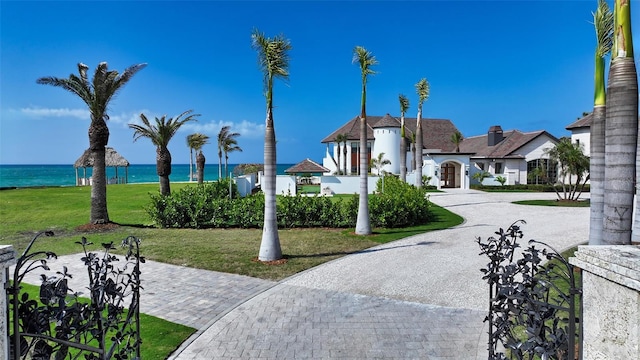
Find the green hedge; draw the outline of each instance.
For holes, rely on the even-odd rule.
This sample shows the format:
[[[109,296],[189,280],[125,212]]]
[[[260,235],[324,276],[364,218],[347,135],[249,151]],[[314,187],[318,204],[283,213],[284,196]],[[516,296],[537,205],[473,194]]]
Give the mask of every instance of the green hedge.
[[[263,226],[264,214],[264,195],[260,193],[242,198],[237,197],[237,189],[232,186],[233,198],[229,198],[229,183],[224,181],[186,187],[165,197],[158,194],[151,194],[151,203],[146,210],[157,226],[168,228],[203,228],[207,227],[224,228],[229,227],[258,228]],[[313,227],[348,228],[355,226],[358,208],[358,194],[336,200],[321,196],[279,196],[277,200],[277,214],[278,224],[280,228]],[[382,179],[378,182],[376,194],[369,196],[370,219],[372,227],[383,227],[387,228],[413,226],[427,223],[430,219],[429,202],[424,189],[418,189],[389,176],[385,178],[384,191],[382,191]]]
[[[510,185],[498,186],[500,185],[493,186],[481,185],[473,184],[469,186],[473,189],[487,191],[523,191],[546,192],[555,192],[553,185],[545,184],[526,184]],[[583,192],[588,193],[590,189],[589,184],[586,184],[584,188]],[[557,184],[556,189],[560,192],[562,192],[562,186]],[[577,188],[580,189],[580,186]],[[568,190],[568,184],[567,187]]]

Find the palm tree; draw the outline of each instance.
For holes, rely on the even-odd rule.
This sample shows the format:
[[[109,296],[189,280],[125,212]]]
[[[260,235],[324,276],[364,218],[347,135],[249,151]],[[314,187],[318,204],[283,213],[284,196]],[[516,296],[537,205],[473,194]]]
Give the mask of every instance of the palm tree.
[[[230,136],[226,138],[223,145],[223,149],[225,156],[225,176],[227,177],[229,176],[228,167],[228,161],[229,155],[227,155],[231,152],[238,151],[242,152],[242,148],[237,144],[236,135],[240,135],[237,133],[233,133],[234,136]]]
[[[461,143],[463,139],[463,135],[458,131],[457,131],[452,134],[450,139],[453,144],[455,144],[455,152],[460,152],[460,143]]]
[[[594,109],[592,117],[590,137],[590,221],[589,244],[594,245],[602,244],[603,219],[604,206],[605,148],[606,93],[604,76],[605,70],[604,57],[610,52],[613,44],[613,15],[606,1],[599,0],[597,10],[593,14],[597,43],[595,57],[595,82]]]
[[[411,137],[411,150],[412,154],[411,169],[413,171],[415,170],[416,160],[416,133],[414,132]]]
[[[340,146],[344,141],[344,145],[343,148],[345,156],[344,157],[344,161],[345,165],[344,166],[345,170],[342,174],[342,175],[346,175],[346,147],[347,139],[348,139],[346,134],[340,134],[336,136],[335,141],[337,143],[338,147],[337,151],[338,163],[338,174],[340,174],[341,170],[342,163],[341,160],[341,151]]]
[[[640,159],[637,155],[638,113],[638,82],[634,59],[631,33],[630,0],[616,0],[614,4],[614,36],[606,99],[605,150],[605,165],[603,228],[603,244],[611,245],[618,244],[630,244],[632,237],[632,216],[634,204],[633,198],[636,187],[640,191],[640,183],[635,186],[636,169],[640,164]],[[640,219],[633,226],[635,231],[634,238],[640,239]],[[640,196],[635,206],[640,208]]]
[[[106,182],[105,148],[109,139],[109,130],[106,122],[109,118],[107,111],[110,101],[135,74],[146,66],[146,64],[139,64],[128,67],[120,74],[115,70],[108,70],[107,62],[101,62],[96,68],[92,82],[89,82],[87,74],[88,66],[82,63],[78,64],[79,77],[71,73],[68,79],[53,77],[43,77],[38,79],[36,83],[60,87],[75,94],[82,99],[89,108],[91,120],[88,133],[89,137],[89,147],[94,162],[92,176],[91,200],[90,223],[95,224],[109,223],[109,219],[107,207]]]
[[[134,142],[143,137],[150,139],[152,143],[156,146],[156,166],[159,179],[161,195],[166,196],[170,195],[170,182],[169,177],[171,173],[171,155],[168,146],[169,142],[182,125],[190,121],[197,121],[196,117],[200,114],[192,114],[193,110],[188,110],[173,118],[166,119],[166,114],[159,118],[155,117],[155,124],[151,124],[147,117],[141,113],[140,116],[143,125],[133,124],[128,124],[129,127],[134,130]]]
[[[406,162],[407,151],[406,146],[407,145],[405,135],[405,114],[409,107],[409,102],[408,98],[404,95],[400,93],[399,98],[401,117],[401,127],[400,150],[400,179],[404,182],[406,182],[406,175],[407,171]]]
[[[262,261],[269,261],[281,259],[282,255],[277,227],[275,186],[276,178],[276,145],[273,115],[273,87],[275,78],[288,79],[289,57],[288,53],[292,47],[290,41],[282,35],[278,35],[272,38],[267,37],[256,29],[251,36],[253,48],[257,51],[259,67],[263,74],[264,93],[266,101],[266,115],[264,157],[264,176],[263,191],[265,198],[264,223],[260,249],[258,259]]]
[[[229,142],[231,138],[237,145],[236,137],[240,136],[240,134],[236,132],[230,132],[230,126],[225,126],[221,128],[221,129],[218,135],[217,142],[218,140],[218,146],[219,168],[219,178],[222,178],[222,156],[225,151],[225,147],[228,141]],[[225,169],[225,177],[227,173],[227,169]]]
[[[190,154],[189,181],[191,182],[193,179],[193,152],[194,148],[193,143],[195,134],[189,134],[191,135],[187,135],[186,140],[188,148],[189,146]]]
[[[385,153],[383,152],[382,152],[378,154],[377,158],[372,158],[371,161],[371,166],[376,168],[376,172],[378,176],[382,176],[383,171],[382,168],[386,165],[392,164],[390,163],[392,162],[388,159],[384,158]]]
[[[572,143],[570,138],[563,137],[555,146],[544,150],[544,153],[547,154],[552,163],[559,164],[560,168],[559,175],[562,176],[562,185],[563,195],[562,197],[556,188],[556,192],[559,200],[566,200],[577,201],[586,183],[589,179],[588,171],[590,166],[588,157],[584,154],[582,145],[577,143]],[[574,184],[573,177],[577,178]],[[568,189],[566,181],[568,178]]]
[[[204,177],[204,167],[206,159],[201,149],[206,144],[208,144],[209,136],[204,134],[199,133],[195,133],[187,136],[187,141],[190,149],[195,150],[197,154],[196,157],[196,164],[197,178],[198,184],[202,184]],[[190,171],[190,176],[192,176],[191,173]]]
[[[423,139],[421,119],[422,115],[422,108],[424,101],[428,99],[430,87],[428,82],[425,77],[423,78],[415,85],[417,93],[419,97],[418,106],[418,112],[416,120],[416,134],[415,132],[416,140],[415,146],[416,148],[416,157],[415,161],[416,173],[416,180],[415,184],[419,189],[422,185],[422,161]]]
[[[372,75],[376,72],[370,68],[378,63],[374,55],[362,46],[355,46],[352,62],[360,64],[362,83],[361,108],[360,119],[360,181],[359,204],[355,232],[358,235],[367,235],[371,234],[371,229],[368,205],[368,164],[367,137],[366,99],[366,85],[368,75]]]

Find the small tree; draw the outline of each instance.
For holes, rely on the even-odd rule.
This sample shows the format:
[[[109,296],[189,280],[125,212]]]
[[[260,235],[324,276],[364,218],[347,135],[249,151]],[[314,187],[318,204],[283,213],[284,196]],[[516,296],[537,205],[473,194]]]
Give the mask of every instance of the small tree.
[[[128,124],[129,128],[134,129],[134,142],[141,138],[148,138],[156,147],[156,167],[160,185],[160,193],[164,196],[170,195],[170,182],[169,177],[172,171],[171,166],[172,159],[168,146],[169,142],[182,125],[190,121],[197,121],[196,117],[201,114],[193,114],[193,110],[188,110],[173,118],[167,119],[165,114],[161,118],[155,117],[155,124],[152,124],[144,114],[139,114],[143,125],[135,124]]]
[[[557,162],[559,166],[560,183],[553,184],[559,199],[560,200],[573,201],[577,201],[583,190],[586,183],[589,179],[589,159],[584,153],[581,144],[571,142],[570,138],[564,137],[552,148],[549,148],[544,151],[552,161]],[[558,190],[558,186],[562,186],[562,197]],[[575,184],[573,181],[575,177]]]
[[[484,180],[487,178],[491,177],[491,174],[488,172],[483,170],[474,174],[473,174],[472,178],[480,183],[480,185],[482,185]]]
[[[495,179],[498,183],[499,182],[501,186],[504,186],[507,180],[505,177],[501,176],[496,176]]]
[[[385,153],[383,152],[382,152],[378,154],[377,158],[372,158],[371,161],[371,166],[372,168],[376,168],[376,171],[377,175],[381,176],[384,171],[381,169],[386,165],[390,165],[391,161],[388,159],[384,158]]]
[[[462,141],[464,139],[462,134],[458,131],[456,131],[456,132],[452,134],[450,139],[451,141],[455,146],[455,152],[460,152],[460,144]]]

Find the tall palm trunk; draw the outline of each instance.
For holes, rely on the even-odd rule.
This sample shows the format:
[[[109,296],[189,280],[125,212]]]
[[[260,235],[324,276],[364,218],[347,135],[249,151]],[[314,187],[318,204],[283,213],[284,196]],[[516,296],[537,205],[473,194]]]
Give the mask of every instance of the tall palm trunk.
[[[630,2],[616,0],[614,11],[614,44],[607,88],[606,111],[605,161],[604,204],[603,243],[608,245],[623,244],[630,244],[632,237],[632,216],[634,205],[634,193],[636,189],[636,167],[640,165],[640,161],[637,157],[638,121],[638,85],[637,74],[633,54],[630,18]],[[640,238],[640,225],[636,222],[635,229],[637,233],[633,236]],[[640,202],[636,202],[636,206],[640,206]]]
[[[407,170],[406,163],[407,151],[405,133],[405,124],[404,113],[401,116],[401,125],[400,148],[400,177],[401,181],[406,182],[406,176]]]
[[[415,171],[416,157],[416,150],[415,141],[412,141],[411,144],[412,162],[411,160],[411,171]]]
[[[605,128],[606,106],[595,106],[592,117],[590,140],[590,209],[590,222],[589,245],[596,245],[602,244],[603,219],[604,213],[604,188],[605,168],[604,164],[605,158]]]
[[[189,166],[190,164],[189,171],[189,181],[191,182],[193,179],[193,149],[194,148],[190,147],[190,161]]]
[[[418,110],[416,130],[415,152],[415,167],[416,173],[415,182],[415,186],[419,188],[422,186],[422,161],[423,163],[422,154],[423,144],[421,119],[422,113],[422,106],[420,105]]]
[[[219,168],[219,174],[218,178],[221,179],[222,179],[222,152],[219,148],[218,154],[219,160],[219,165],[218,170]]]
[[[110,221],[108,216],[106,190],[106,165],[105,160],[106,152],[105,148],[108,143],[109,135],[109,130],[104,119],[97,119],[93,118],[88,132],[91,154],[93,158],[91,197],[90,222],[93,224],[104,224]]]
[[[337,154],[338,162],[337,160],[338,175],[340,175],[342,165],[341,160],[341,153],[340,144],[338,141],[337,146]],[[344,175],[346,174],[341,174]]]
[[[267,118],[265,130],[264,163],[263,191],[265,198],[265,205],[263,231],[259,254],[259,260],[264,261],[270,261],[282,258],[282,254],[277,225],[276,202],[276,140],[272,112],[272,99],[269,99],[267,110]]]
[[[228,154],[229,153],[225,152],[225,178],[227,178],[229,177],[228,164]]]
[[[362,104],[360,118],[360,165],[359,163],[360,174],[359,205],[356,224],[355,233],[359,235],[368,235],[372,233],[370,224],[370,220],[368,204],[368,160],[367,137],[367,124],[365,104],[366,100],[366,90],[363,82],[362,99]]]
[[[204,168],[206,159],[202,152],[203,151],[199,151],[196,157],[196,162],[197,178],[198,184],[203,184],[204,174]]]
[[[171,156],[169,150],[165,147],[158,146],[156,150],[157,154],[156,161],[157,173],[159,177],[160,187],[160,191],[161,195],[166,196],[170,195],[170,182],[169,177],[171,173]]]
[[[347,175],[347,140],[345,137],[345,140],[343,144],[343,152],[344,162],[343,166],[344,168],[343,175]]]

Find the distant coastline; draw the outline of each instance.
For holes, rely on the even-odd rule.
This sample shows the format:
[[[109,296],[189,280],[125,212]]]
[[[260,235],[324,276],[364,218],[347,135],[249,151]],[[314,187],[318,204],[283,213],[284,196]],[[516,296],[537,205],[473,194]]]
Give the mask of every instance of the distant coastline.
[[[13,188],[59,186],[76,186],[76,170],[72,164],[43,165],[33,164],[24,165],[14,164],[0,165],[0,188]],[[118,177],[122,179],[126,175],[129,183],[158,183],[158,178],[155,164],[131,164],[125,172],[125,168],[118,168]],[[172,164],[172,173],[169,180],[176,182],[189,181],[189,164]],[[218,179],[218,164],[205,164],[205,181],[214,181]],[[283,174],[285,170],[294,164],[277,164],[277,174]],[[107,178],[115,178],[115,168],[107,168]],[[83,177],[83,169],[78,169],[78,176]],[[239,164],[229,164],[230,171]],[[91,169],[87,168],[87,177],[91,177]]]

